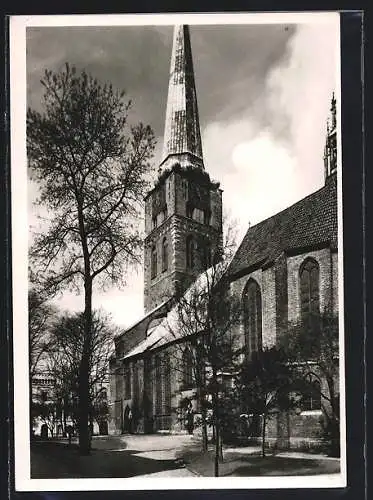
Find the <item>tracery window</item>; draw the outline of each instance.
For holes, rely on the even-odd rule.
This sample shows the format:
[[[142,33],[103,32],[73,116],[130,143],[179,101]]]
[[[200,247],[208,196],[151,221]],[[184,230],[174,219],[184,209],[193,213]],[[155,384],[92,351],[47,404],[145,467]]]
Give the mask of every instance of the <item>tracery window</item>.
[[[183,388],[186,389],[193,387],[194,383],[193,378],[194,380],[193,373],[193,355],[190,349],[191,348],[186,347],[183,353],[182,361],[183,371]]]
[[[243,294],[243,315],[244,321],[245,343],[247,352],[250,356],[255,352],[262,350],[262,303],[261,294],[259,286],[255,280],[249,279],[245,287]]]
[[[303,393],[302,397],[301,406],[302,411],[308,411],[321,410],[321,393],[320,382],[317,380],[309,380],[307,389]]]
[[[129,366],[125,366],[124,369],[124,381],[125,397],[126,399],[130,399],[131,397],[131,375],[130,368]]]
[[[303,324],[307,329],[309,331],[315,331],[319,325],[320,302],[319,293],[319,266],[315,259],[307,258],[303,263],[300,269],[300,301],[301,317]]]
[[[155,385],[155,413],[159,416],[170,415],[171,411],[171,371],[170,358],[168,353],[155,355],[155,377],[154,381]]]

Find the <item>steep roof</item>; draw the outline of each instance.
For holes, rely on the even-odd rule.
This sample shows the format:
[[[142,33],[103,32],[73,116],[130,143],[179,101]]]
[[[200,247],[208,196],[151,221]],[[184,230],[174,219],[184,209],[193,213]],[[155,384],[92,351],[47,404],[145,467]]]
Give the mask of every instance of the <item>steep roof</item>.
[[[202,160],[202,145],[200,133],[199,119],[193,66],[189,27],[186,25],[177,25],[174,29],[174,34],[171,61],[167,104],[165,125],[163,153],[162,157],[164,161],[170,155],[185,153],[191,153]]]
[[[229,267],[228,272],[231,276],[238,275],[251,267],[272,262],[282,253],[330,244],[332,248],[337,248],[337,184],[336,175],[333,175],[322,188],[284,210],[265,220],[249,228]]]

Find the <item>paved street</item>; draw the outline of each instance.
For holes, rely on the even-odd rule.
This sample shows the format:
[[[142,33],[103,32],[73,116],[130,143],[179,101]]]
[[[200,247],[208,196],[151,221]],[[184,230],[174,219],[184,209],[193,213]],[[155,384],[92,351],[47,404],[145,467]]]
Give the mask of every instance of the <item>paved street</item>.
[[[130,477],[142,475],[147,476],[151,475],[173,477],[181,477],[194,476],[194,474],[185,468],[179,456],[183,450],[198,447],[198,443],[189,435],[128,435],[124,436],[117,436],[95,437],[92,443],[93,448],[90,456],[84,457],[79,456],[77,446],[74,441],[69,447],[67,441],[51,442],[36,442],[32,444],[31,459],[31,478],[67,478],[90,477]]]
[[[90,456],[80,456],[76,440],[70,446],[66,440],[33,442],[31,450],[31,478],[46,478],[122,478],[138,476],[145,477],[182,477],[213,476],[213,446],[207,454],[200,453],[200,439],[187,435],[155,434],[157,435],[131,435],[94,437],[92,443],[92,451]],[[263,476],[314,475],[335,476],[340,470],[339,460],[319,455],[315,455],[290,451],[268,456],[264,458],[260,456],[260,447],[245,447],[237,448],[224,447],[224,461],[220,466],[221,476]]]

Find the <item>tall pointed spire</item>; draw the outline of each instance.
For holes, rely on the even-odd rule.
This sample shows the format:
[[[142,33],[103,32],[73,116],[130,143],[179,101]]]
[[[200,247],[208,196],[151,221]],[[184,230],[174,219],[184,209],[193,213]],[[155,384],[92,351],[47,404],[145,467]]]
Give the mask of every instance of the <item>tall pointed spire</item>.
[[[181,163],[187,158],[193,164],[203,168],[202,148],[193,66],[190,38],[189,29],[187,25],[177,25],[174,29],[173,45],[170,70],[166,116],[165,125],[163,155],[161,167],[165,166],[166,160],[171,157],[177,156],[177,160]]]

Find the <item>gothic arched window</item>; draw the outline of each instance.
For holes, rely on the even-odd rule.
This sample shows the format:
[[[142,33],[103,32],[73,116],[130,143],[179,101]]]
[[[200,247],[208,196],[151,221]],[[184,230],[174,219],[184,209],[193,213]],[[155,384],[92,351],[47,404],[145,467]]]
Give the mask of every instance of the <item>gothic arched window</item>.
[[[154,360],[155,374],[154,382],[155,386],[155,414],[158,416],[170,415],[171,411],[171,370],[170,357],[168,353],[165,353],[156,355]]]
[[[183,374],[183,388],[186,389],[192,388],[194,384],[193,381],[193,356],[191,351],[190,348],[185,348],[182,358]]]
[[[211,245],[209,241],[207,240],[203,242],[203,246],[202,250],[203,254],[202,257],[203,267],[206,269],[210,267],[212,262],[212,258]]]
[[[188,236],[186,242],[186,264],[188,269],[194,269],[195,263],[195,245],[194,240],[192,236]]]
[[[124,387],[125,397],[126,399],[130,399],[131,397],[131,373],[130,368],[128,365],[124,367]]]
[[[156,248],[157,247],[153,246],[151,252],[151,278],[152,278],[156,277],[157,273],[157,253]]]
[[[132,372],[133,376],[133,397],[134,401],[138,402],[140,398],[140,394],[139,377],[139,367],[138,362],[134,362],[133,364],[133,368]]]
[[[165,237],[162,242],[162,271],[166,271],[168,268],[168,243],[166,237]]]
[[[309,331],[313,330],[317,327],[320,310],[319,295],[319,266],[315,259],[307,258],[300,267],[300,300],[301,318],[303,323]]]
[[[309,380],[307,386],[306,390],[303,392],[301,406],[302,411],[308,411],[321,410],[321,391],[320,382],[317,380]]]
[[[161,359],[159,355],[156,355],[154,359],[154,377],[153,381],[155,385],[155,415],[162,415],[162,389],[161,385],[162,377],[162,372]]]
[[[246,348],[249,355],[262,349],[262,304],[260,288],[256,281],[250,278],[245,287],[243,294],[243,312],[244,320],[245,342]]]

